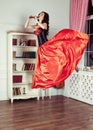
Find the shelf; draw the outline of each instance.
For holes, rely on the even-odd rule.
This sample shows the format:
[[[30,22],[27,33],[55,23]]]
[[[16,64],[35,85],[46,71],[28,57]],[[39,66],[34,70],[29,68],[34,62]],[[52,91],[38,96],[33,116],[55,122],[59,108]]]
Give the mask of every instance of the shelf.
[[[13,35],[17,35],[15,36],[19,35],[17,36],[21,35],[19,36],[24,35],[26,36],[29,35],[27,36],[31,35],[35,35],[34,32],[25,32],[24,30],[18,31],[20,30],[10,30],[12,31],[8,31],[7,33]]]
[[[31,83],[13,83],[13,87],[16,86],[28,85],[31,85]]]
[[[29,71],[23,70],[25,71],[13,71],[13,75],[15,73],[29,73],[33,74],[34,72],[34,70],[27,70]]]
[[[14,48],[33,48],[37,49],[37,46],[25,46],[17,45],[13,45]]]
[[[37,60],[34,58],[13,58],[13,60],[26,60],[24,61],[29,60]]]
[[[33,94],[29,93],[31,94],[26,94],[13,96],[13,99],[24,99],[33,98],[37,98],[36,95],[36,94],[31,93]],[[38,97],[38,94],[37,95]]]

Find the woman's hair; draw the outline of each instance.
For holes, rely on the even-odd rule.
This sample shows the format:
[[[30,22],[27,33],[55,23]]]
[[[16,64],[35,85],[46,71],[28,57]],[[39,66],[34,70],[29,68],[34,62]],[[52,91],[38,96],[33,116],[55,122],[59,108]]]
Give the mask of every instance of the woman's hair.
[[[49,14],[46,12],[42,11],[41,13],[45,13],[44,14],[44,18],[42,22],[43,23],[47,23],[47,35],[49,32]],[[40,14],[40,13],[39,13],[39,14]]]

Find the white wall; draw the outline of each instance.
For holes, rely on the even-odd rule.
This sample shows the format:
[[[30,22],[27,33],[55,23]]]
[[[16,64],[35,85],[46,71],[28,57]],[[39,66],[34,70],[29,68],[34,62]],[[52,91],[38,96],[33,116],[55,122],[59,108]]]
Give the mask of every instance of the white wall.
[[[50,27],[49,38],[50,38],[60,30],[64,28],[68,28],[69,26],[69,0],[38,0],[6,0],[0,0],[0,100],[4,100],[8,99],[7,96],[7,32],[11,30],[22,30],[24,29],[24,25],[26,20],[29,15],[37,15],[39,12],[44,11],[48,12],[50,17]],[[52,94],[54,94],[56,93],[55,89],[53,92],[52,90]],[[61,92],[61,91],[59,92],[60,94]],[[58,91],[56,92],[58,93]]]

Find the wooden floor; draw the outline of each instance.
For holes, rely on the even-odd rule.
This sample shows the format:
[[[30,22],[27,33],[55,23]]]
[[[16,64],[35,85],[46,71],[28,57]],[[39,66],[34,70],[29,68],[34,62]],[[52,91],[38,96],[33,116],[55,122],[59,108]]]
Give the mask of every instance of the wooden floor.
[[[35,99],[24,100],[14,101],[13,105],[12,103],[11,105],[10,101],[0,101],[0,130],[93,130],[93,106],[68,98],[61,96],[53,96],[51,100],[48,98],[44,99],[46,100],[41,100],[41,99],[38,101]]]

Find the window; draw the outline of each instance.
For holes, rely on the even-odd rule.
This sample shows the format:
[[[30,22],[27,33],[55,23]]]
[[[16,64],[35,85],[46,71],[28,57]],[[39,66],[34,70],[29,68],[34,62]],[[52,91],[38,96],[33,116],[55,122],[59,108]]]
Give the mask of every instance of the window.
[[[86,49],[85,54],[85,56],[84,61],[85,61],[84,65],[88,67],[93,67],[93,8],[91,0],[89,0],[88,11],[86,24],[85,31],[88,35],[89,33],[89,42]]]

